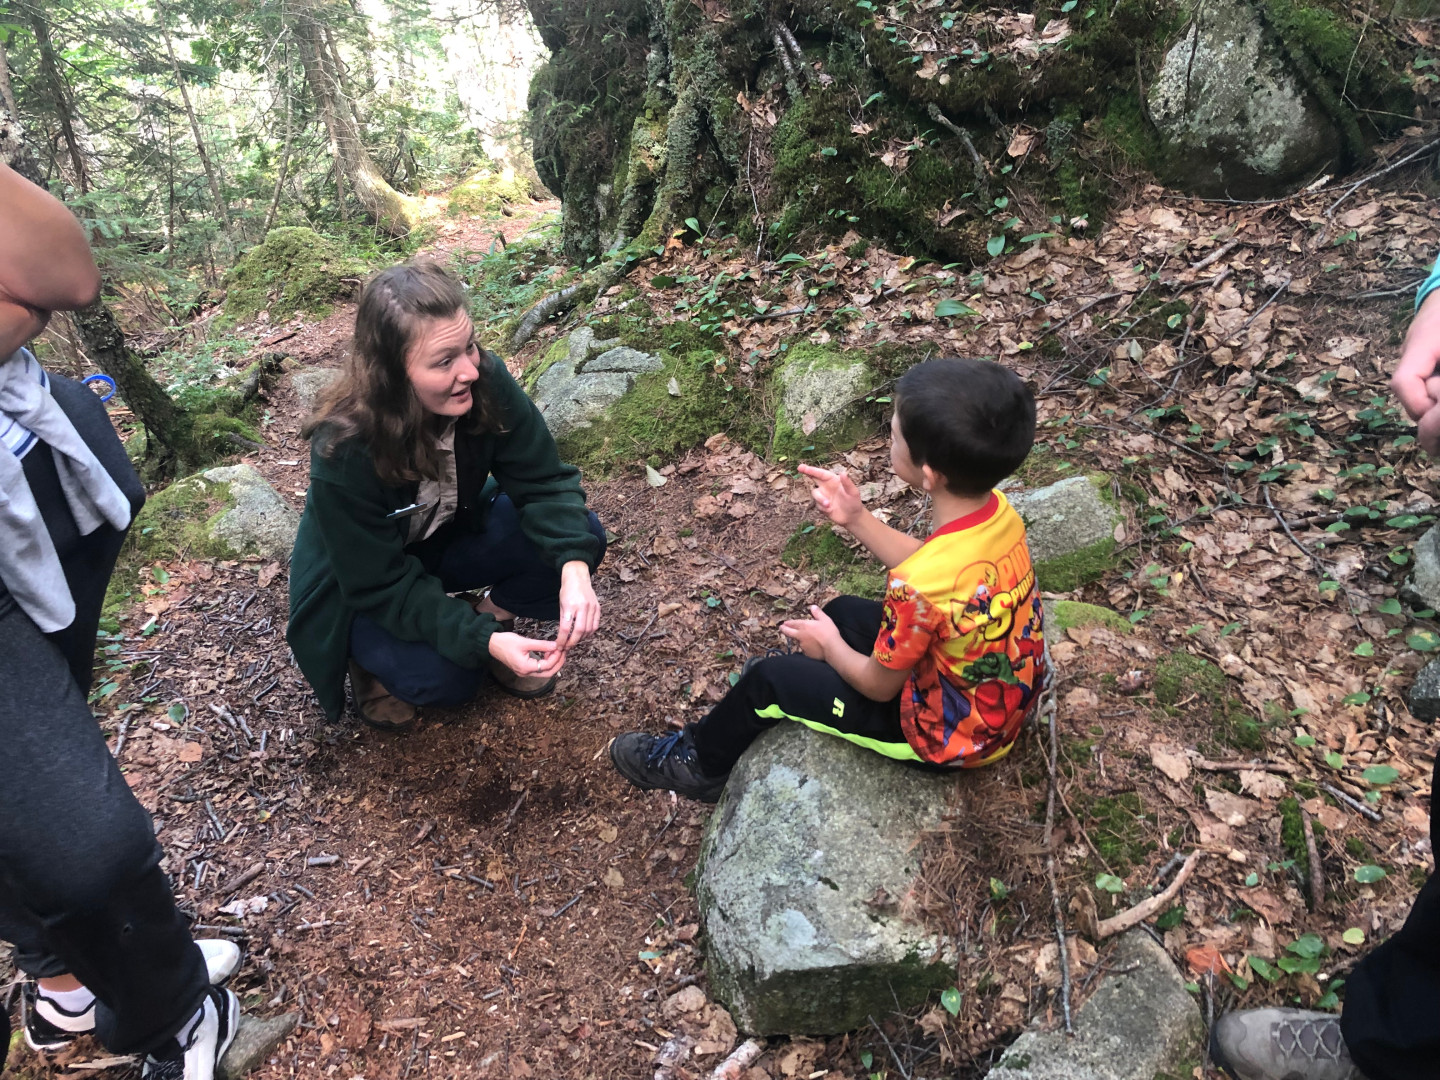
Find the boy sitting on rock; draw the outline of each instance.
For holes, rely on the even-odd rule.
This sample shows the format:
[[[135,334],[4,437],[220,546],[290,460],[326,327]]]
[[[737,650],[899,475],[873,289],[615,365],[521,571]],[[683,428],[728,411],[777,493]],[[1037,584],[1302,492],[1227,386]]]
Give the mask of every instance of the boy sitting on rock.
[[[811,496],[833,523],[848,530],[890,569],[884,603],[843,595],[780,628],[802,651],[748,663],[741,679],[703,719],[665,737],[633,732],[615,738],[609,750],[616,769],[642,789],[667,789],[704,802],[715,802],[741,753],[765,730],[787,719],[858,744],[892,759],[934,768],[981,766],[1005,756],[1045,683],[1042,610],[1021,518],[994,485],[1017,469],[1033,446],[1035,402],[1017,374],[997,364],[967,359],[940,359],[916,365],[897,382],[890,460],[895,475],[931,496],[935,531],[923,541],[886,526],[863,507],[858,490],[846,474],[801,464],[800,471],[816,483]]]

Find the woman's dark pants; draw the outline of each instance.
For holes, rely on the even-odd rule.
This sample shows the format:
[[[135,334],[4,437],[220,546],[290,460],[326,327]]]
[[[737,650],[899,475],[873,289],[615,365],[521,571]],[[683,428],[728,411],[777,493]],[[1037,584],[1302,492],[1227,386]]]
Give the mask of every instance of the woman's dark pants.
[[[490,586],[492,603],[518,616],[538,620],[558,620],[560,575],[521,529],[519,515],[508,496],[501,494],[494,499],[483,533],[472,533],[454,529],[439,538],[439,547],[427,541],[429,559],[447,592],[470,591]],[[383,686],[398,699],[420,706],[444,707],[462,705],[472,700],[490,677],[487,671],[461,667],[437,652],[429,643],[399,640],[367,616],[357,615],[351,624],[350,653],[361,668],[377,677]],[[601,540],[603,558],[606,533],[595,513],[589,512],[589,528]]]

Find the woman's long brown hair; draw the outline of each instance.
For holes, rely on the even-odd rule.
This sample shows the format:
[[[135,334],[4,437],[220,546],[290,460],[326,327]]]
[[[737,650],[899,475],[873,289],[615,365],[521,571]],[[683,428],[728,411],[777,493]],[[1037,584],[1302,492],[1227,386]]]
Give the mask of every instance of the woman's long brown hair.
[[[406,358],[425,319],[448,319],[468,309],[468,296],[458,280],[434,262],[419,261],[390,267],[373,277],[363,289],[357,309],[353,343],[339,377],[324,393],[314,413],[301,429],[306,439],[321,434],[320,452],[327,455],[343,442],[356,437],[369,448],[379,480],[391,485],[439,477],[441,467],[435,437],[436,418],[418,400],[406,371]],[[472,387],[472,407],[460,423],[473,434],[498,427],[488,392],[488,356],[482,353],[479,377]]]

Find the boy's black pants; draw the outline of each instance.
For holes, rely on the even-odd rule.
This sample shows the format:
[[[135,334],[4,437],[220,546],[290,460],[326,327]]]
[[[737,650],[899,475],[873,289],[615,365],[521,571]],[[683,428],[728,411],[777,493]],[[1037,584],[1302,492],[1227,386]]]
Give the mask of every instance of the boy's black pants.
[[[150,818],[128,787],[85,700],[93,664],[96,628],[106,587],[124,536],[107,525],[81,538],[62,494],[49,448],[40,444],[24,458],[25,473],[56,548],[78,611],[74,624],[48,636],[0,587],[0,940],[14,943],[17,967],[34,977],[71,973],[97,995],[96,1036],[113,1053],[134,1053],[159,1048],[195,1013],[208,983],[203,956],[194,944],[160,865],[161,853]],[[52,376],[52,393],[83,438],[137,508],[145,496],[99,400],[82,385]]]
[[[1368,1080],[1428,1080],[1440,1075],[1440,875],[1432,874],[1423,886],[1402,929],[1359,961],[1347,982],[1341,1027],[1353,1059]],[[1430,827],[1432,844],[1439,839],[1436,793],[1440,784],[1440,755],[1437,758],[1432,780]]]
[[[699,767],[712,777],[727,774],[752,742],[764,731],[788,719],[842,738],[898,760],[916,762],[920,759],[906,741],[900,721],[899,696],[884,702],[873,701],[850,686],[830,664],[796,653],[767,659],[754,666],[692,730]],[[825,605],[824,611],[832,618],[846,643],[865,655],[871,654],[881,623],[883,607],[879,602],[843,595]]]

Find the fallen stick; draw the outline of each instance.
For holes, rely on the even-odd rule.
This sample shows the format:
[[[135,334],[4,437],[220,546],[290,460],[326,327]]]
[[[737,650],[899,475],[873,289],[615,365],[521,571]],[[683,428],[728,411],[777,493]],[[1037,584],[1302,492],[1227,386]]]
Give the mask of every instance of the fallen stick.
[[[1308,854],[1312,912],[1318,912],[1322,905],[1325,893],[1324,886],[1323,869],[1321,865],[1310,814],[1302,808],[1300,812],[1304,837]]]
[[[1383,820],[1382,814],[1378,811],[1371,808],[1333,785],[1326,783],[1321,783],[1320,787],[1331,795],[1368,819],[1377,823]]]
[[[739,1080],[744,1072],[764,1052],[765,1044],[757,1039],[749,1039],[736,1048],[726,1059],[717,1066],[711,1075],[711,1080]]]
[[[1052,683],[1043,710],[1048,716],[1050,742],[1048,760],[1049,782],[1045,821],[1046,862],[1050,888],[1061,981],[1062,1016],[1066,1035],[1073,1034],[1069,961],[1064,918],[1060,900],[1055,862],[1055,843],[1054,836],[1055,812],[1058,790],[1057,766],[1058,762],[1057,703],[1055,687]]]
[[[1138,925],[1157,913],[1174,899],[1193,872],[1202,852],[1196,849],[1187,859],[1171,883],[1164,891],[1141,902],[1116,916],[1100,921],[1097,928],[1097,940],[1102,940]]]
[[[237,876],[228,879],[211,893],[212,898],[220,898],[230,894],[260,877],[265,869],[265,864],[261,862],[253,865]]]
[[[1242,238],[1236,238],[1216,249],[1198,261],[1190,265],[1191,271],[1198,271],[1204,269],[1228,254],[1244,242]]]
[[[1222,762],[1212,761],[1197,755],[1191,758],[1191,763],[1194,767],[1203,771],[1231,772],[1248,771],[1263,771],[1293,775],[1298,771],[1295,765],[1276,762],[1248,762],[1230,761]]]

